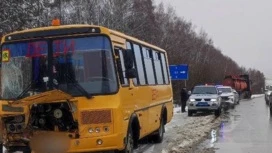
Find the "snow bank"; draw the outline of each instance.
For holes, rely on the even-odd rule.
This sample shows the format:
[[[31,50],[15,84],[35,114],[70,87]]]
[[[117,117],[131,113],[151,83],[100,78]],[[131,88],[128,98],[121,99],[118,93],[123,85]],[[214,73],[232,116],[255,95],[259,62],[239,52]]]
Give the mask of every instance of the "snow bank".
[[[212,129],[218,127],[220,123],[220,117],[216,118],[212,115],[210,115],[206,116],[192,117],[188,118],[188,122],[181,128],[177,129],[176,137],[172,138],[167,147],[170,153],[185,153],[192,149],[193,146],[199,143],[204,139],[205,139]]]
[[[174,114],[182,113],[181,112],[181,106],[178,105],[174,105]],[[187,105],[185,109],[187,112],[188,110]]]
[[[255,94],[257,95],[252,95],[251,98],[256,98],[264,96],[264,94]]]

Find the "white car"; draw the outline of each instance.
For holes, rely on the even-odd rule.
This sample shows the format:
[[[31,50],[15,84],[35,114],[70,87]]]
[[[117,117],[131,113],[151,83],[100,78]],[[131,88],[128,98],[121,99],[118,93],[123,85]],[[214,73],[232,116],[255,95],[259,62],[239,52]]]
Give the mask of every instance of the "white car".
[[[270,85],[269,84],[266,88],[265,93],[265,98],[266,104],[269,104],[269,96],[271,95],[272,91],[272,86]]]
[[[188,116],[192,116],[193,114],[194,113],[206,111],[214,112],[215,117],[216,116],[220,116],[221,112],[221,100],[220,93],[216,87],[211,85],[198,85],[200,86],[195,86],[188,100]]]
[[[222,94],[220,95],[222,99],[222,103],[223,107],[227,107],[230,108],[228,107],[234,108],[236,104],[239,104],[239,96],[237,92],[229,86],[221,86],[217,87],[220,92],[221,90]]]
[[[236,99],[236,104],[239,104],[240,100],[240,97],[238,92],[234,89],[232,89],[232,93],[233,92]]]

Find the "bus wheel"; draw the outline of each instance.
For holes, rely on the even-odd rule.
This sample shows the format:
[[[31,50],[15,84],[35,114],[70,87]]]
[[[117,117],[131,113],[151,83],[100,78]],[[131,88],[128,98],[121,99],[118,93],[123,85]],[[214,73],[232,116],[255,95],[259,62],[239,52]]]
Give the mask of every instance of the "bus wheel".
[[[165,130],[163,117],[161,117],[160,126],[158,130],[157,130],[155,135],[153,135],[153,141],[156,143],[161,143],[162,142]]]
[[[127,138],[127,142],[124,150],[120,151],[116,151],[116,153],[133,153],[134,145],[133,132],[131,126],[128,132],[126,140]]]

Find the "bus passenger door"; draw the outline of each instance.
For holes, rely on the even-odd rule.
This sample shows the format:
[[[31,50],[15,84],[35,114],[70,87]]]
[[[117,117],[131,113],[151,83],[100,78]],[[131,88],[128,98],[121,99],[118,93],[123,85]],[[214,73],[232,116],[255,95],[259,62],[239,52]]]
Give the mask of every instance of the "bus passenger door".
[[[120,126],[120,128],[127,128],[130,116],[134,111],[134,101],[133,90],[131,90],[130,85],[130,81],[127,77],[126,79],[125,65],[124,58],[123,49],[117,48],[115,48],[116,62],[119,80],[120,86],[119,93],[118,93],[120,97],[120,107],[122,108],[123,120],[118,122],[124,125],[125,126]]]
[[[149,115],[149,101],[147,96],[146,96],[148,91],[146,90],[150,87],[148,87],[146,82],[145,73],[144,67],[142,50],[140,45],[135,43],[130,43],[132,47],[129,47],[133,50],[127,50],[132,53],[133,53],[133,58],[132,60],[134,61],[133,65],[133,69],[137,72],[135,76],[132,80],[131,83],[132,91],[134,99],[133,98],[135,105],[135,111],[137,112],[139,121],[140,121],[141,130],[141,136],[145,136],[150,133]]]

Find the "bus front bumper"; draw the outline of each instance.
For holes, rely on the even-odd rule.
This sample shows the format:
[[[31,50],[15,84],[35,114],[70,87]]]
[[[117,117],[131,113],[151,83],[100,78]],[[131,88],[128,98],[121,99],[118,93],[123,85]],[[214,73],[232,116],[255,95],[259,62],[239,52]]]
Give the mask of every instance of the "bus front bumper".
[[[120,150],[124,148],[124,134],[120,133],[121,134],[115,134],[98,137],[86,138],[78,139],[74,139],[70,140],[70,148],[68,151],[69,153],[78,152],[90,152],[116,150]],[[102,143],[102,144],[99,143],[103,142]]]

